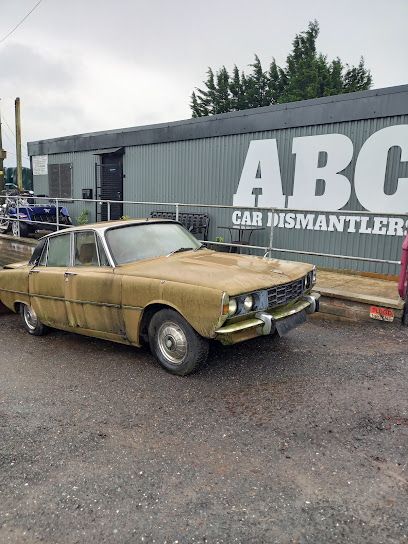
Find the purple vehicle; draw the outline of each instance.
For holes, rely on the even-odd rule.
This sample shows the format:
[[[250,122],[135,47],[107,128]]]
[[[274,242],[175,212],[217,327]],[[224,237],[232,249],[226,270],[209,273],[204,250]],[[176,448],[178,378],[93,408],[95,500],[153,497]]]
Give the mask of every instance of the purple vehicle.
[[[67,207],[58,206],[58,213],[55,203],[39,204],[35,204],[35,197],[31,194],[20,195],[18,199],[9,195],[4,196],[5,201],[0,207],[0,229],[3,233],[12,232],[13,236],[20,236],[25,237],[39,231],[53,231],[57,230],[57,216],[59,227],[71,226],[72,222]]]

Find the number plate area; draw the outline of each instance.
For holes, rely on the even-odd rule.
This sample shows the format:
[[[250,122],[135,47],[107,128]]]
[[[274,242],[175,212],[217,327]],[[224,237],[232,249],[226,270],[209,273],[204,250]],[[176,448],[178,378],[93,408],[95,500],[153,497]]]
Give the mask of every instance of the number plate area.
[[[304,310],[292,315],[285,318],[280,319],[274,322],[277,331],[279,336],[283,336],[289,332],[289,331],[306,322],[306,313]]]

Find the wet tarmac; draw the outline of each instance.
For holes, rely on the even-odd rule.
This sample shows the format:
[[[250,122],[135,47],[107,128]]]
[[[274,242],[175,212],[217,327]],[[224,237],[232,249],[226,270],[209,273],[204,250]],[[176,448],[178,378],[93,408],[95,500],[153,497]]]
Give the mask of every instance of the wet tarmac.
[[[390,329],[380,324],[346,324],[321,321],[308,322],[275,344],[267,337],[230,348],[213,345],[208,363],[196,374],[183,378],[170,375],[160,368],[147,349],[137,349],[57,331],[36,339],[22,330],[18,315],[0,315],[0,542],[17,544],[50,543],[280,543],[341,543],[400,544],[408,541],[408,348],[408,329]]]

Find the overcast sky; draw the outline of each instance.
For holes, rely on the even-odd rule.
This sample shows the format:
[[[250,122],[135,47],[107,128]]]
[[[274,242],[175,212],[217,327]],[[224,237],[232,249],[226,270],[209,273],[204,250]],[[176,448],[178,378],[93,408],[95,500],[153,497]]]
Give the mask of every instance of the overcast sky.
[[[331,0],[292,0],[288,2],[273,0],[210,0],[195,2],[184,0],[43,0],[40,5],[15,33],[0,45],[0,95],[3,118],[14,131],[14,98],[20,95],[22,103],[22,125],[24,142],[78,133],[177,120],[190,117],[189,98],[193,89],[201,84],[208,66],[217,68],[224,64],[229,68],[236,64],[245,70],[257,52],[266,68],[273,56],[279,64],[283,64],[295,33],[306,29],[309,20],[317,18],[322,28],[317,47],[331,59],[337,56],[349,64],[357,64],[362,54],[373,75],[375,88],[408,83],[408,0]],[[0,39],[34,6],[36,0],[0,0]],[[3,124],[3,145],[9,152],[8,166],[16,164],[11,130]]]

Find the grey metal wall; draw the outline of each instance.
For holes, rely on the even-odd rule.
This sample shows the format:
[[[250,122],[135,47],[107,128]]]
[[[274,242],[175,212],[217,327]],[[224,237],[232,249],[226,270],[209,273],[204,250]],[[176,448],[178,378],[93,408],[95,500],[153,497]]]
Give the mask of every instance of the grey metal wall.
[[[284,194],[292,194],[295,158],[292,152],[292,142],[294,137],[322,134],[341,133],[352,139],[354,149],[353,160],[344,171],[345,176],[353,183],[355,163],[361,147],[370,135],[384,127],[408,123],[408,115],[343,122],[198,139],[126,147],[124,157],[124,200],[218,204],[232,205],[233,196],[236,191],[250,141],[268,138],[277,138]],[[300,250],[399,260],[402,237],[362,234],[275,228],[274,246]],[[49,163],[71,162],[73,166],[73,198],[81,198],[83,188],[95,188],[95,151],[82,151],[49,155]],[[398,266],[392,265],[366,263],[341,259],[299,256],[279,253],[275,255],[292,259],[308,260],[325,267],[351,269],[387,274],[398,274]],[[228,241],[228,232],[217,227],[231,224],[232,211],[211,210],[210,240],[221,235]],[[153,206],[126,205],[123,212],[131,217],[148,216]],[[90,210],[90,219],[95,220],[95,204],[76,203],[69,206],[75,219],[85,207]],[[47,176],[34,176],[34,189],[36,193],[48,193]],[[387,169],[386,192],[395,176],[397,161],[392,159],[394,151],[391,151],[391,168]],[[252,243],[259,245],[268,245],[269,228],[252,238]],[[353,190],[347,210],[362,210]],[[197,209],[191,211],[204,211]]]
[[[48,164],[63,164],[67,163],[72,165],[72,199],[82,199],[82,188],[95,188],[95,162],[99,162],[99,157],[90,152],[65,153],[53,154],[48,156]],[[75,222],[83,210],[88,210],[89,214],[89,222],[96,220],[95,207],[95,203],[77,202],[72,202],[67,204],[72,217]],[[47,174],[40,176],[34,176],[34,191],[36,195],[40,194],[49,195],[49,182]]]
[[[126,176],[124,193],[127,200],[185,202],[190,203],[211,203],[231,205],[233,196],[236,191],[250,141],[256,139],[277,138],[284,194],[291,194],[294,174],[295,157],[292,153],[292,141],[294,137],[321,134],[339,133],[348,136],[352,140],[354,147],[353,160],[343,172],[348,179],[353,180],[356,159],[363,144],[370,135],[384,127],[408,123],[408,115],[393,117],[286,129],[195,140],[138,146],[127,148],[124,158],[124,169]],[[300,230],[275,228],[274,246],[290,249],[399,260],[402,237],[332,232]],[[320,266],[371,271],[384,274],[397,274],[397,266],[391,265],[366,263],[341,259],[312,257]],[[225,212],[211,210],[211,239],[220,234],[227,238],[226,231],[215,227],[231,224],[231,211]],[[397,161],[390,159],[391,168],[387,170],[385,190],[389,189],[392,180],[396,175]],[[267,229],[251,239],[257,245],[267,245],[269,233]],[[353,189],[347,210],[363,210],[356,197]],[[124,213],[136,215],[136,209],[128,206]],[[285,255],[289,258],[306,260],[306,256]],[[150,210],[141,210],[145,214]]]

